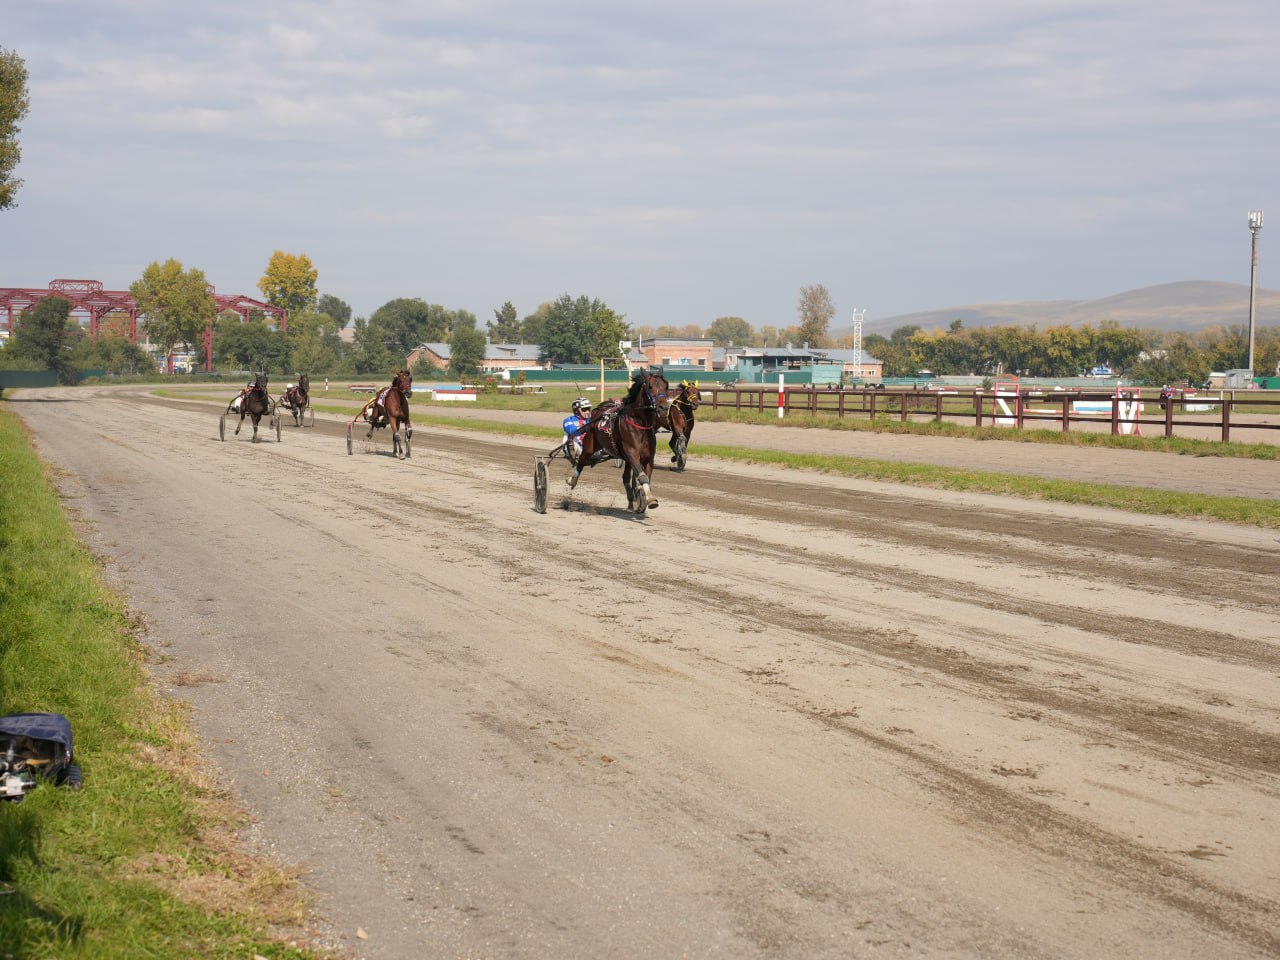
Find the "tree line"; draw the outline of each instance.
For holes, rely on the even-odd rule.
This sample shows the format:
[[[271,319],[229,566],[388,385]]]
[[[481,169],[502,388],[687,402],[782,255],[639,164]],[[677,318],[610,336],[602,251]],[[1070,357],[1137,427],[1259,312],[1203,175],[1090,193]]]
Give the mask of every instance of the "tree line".
[[[288,323],[283,331],[266,316],[225,314],[215,318],[212,361],[215,369],[379,378],[402,366],[411,352],[426,343],[447,343],[450,376],[472,376],[480,369],[488,343],[538,345],[541,359],[560,364],[589,364],[618,355],[618,341],[664,337],[709,339],[723,348],[770,347],[852,348],[852,335],[831,338],[828,328],[835,312],[827,289],[820,284],[801,288],[795,325],[754,327],[742,317],[720,316],[706,326],[629,326],[624,316],[597,298],[564,294],[522,318],[509,300],[496,309],[482,332],[475,314],[414,298],[391,299],[366,318],[352,318],[352,308],[337,296],[317,292],[318,271],[306,255],[274,251],[258,284],[266,303],[287,311]],[[1146,384],[1202,383],[1211,371],[1243,367],[1247,356],[1247,330],[1242,326],[1185,332],[1133,329],[1105,322],[1100,326],[1008,326],[967,328],[957,319],[945,330],[925,331],[913,325],[863,337],[863,351],[883,363],[883,376],[908,376],[925,369],[937,375],[1074,377],[1099,365]],[[150,373],[156,361],[128,338],[125,315],[108,316],[92,338],[71,317],[68,301],[52,295],[22,316],[14,340],[0,352],[0,367],[55,370],[67,382],[75,369],[95,369],[126,376]],[[172,260],[150,264],[129,288],[138,305],[147,339],[166,357],[177,349],[197,349],[216,307],[203,272]],[[1255,334],[1255,367],[1259,372],[1280,369],[1280,330],[1265,327]],[[340,335],[350,323],[351,337]]]

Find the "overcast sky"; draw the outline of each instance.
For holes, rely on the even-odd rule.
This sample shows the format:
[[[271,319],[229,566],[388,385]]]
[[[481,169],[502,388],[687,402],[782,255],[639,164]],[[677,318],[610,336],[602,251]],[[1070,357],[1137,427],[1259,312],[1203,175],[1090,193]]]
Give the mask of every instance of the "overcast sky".
[[[1274,0],[440,0],[0,0],[0,47],[17,52],[28,65],[31,111],[22,126],[19,207],[0,213],[0,286],[44,286],[53,278],[94,279],[123,290],[152,262],[173,258],[203,271],[219,293],[261,297],[257,284],[274,249],[309,256],[319,272],[318,290],[343,298],[363,317],[391,298],[412,297],[475,313],[482,327],[508,299],[522,316],[565,293],[600,298],[635,325],[708,324],[718,316],[741,316],[756,326],[793,324],[801,286],[824,283],[839,311],[832,328],[848,327],[853,308],[865,308],[867,322],[908,312],[991,301],[1093,298],[1181,279],[1249,283],[1249,209],[1273,209],[1274,226],[1261,233],[1259,286],[1280,287],[1280,8]]]

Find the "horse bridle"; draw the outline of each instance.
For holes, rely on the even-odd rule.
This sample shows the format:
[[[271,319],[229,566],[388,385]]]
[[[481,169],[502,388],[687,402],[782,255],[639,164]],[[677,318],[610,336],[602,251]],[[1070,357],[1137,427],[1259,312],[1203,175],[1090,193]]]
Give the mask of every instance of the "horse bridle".
[[[648,399],[647,408],[656,410],[660,400],[667,396],[666,391],[660,391],[655,395],[650,387],[655,378],[654,374],[646,374],[640,386]]]
[[[649,388],[655,377],[651,374],[646,374],[641,381],[641,390],[647,399],[645,409],[657,412],[659,401],[667,396],[666,391],[660,391],[656,394]],[[638,423],[628,417],[627,422],[638,429],[649,430],[656,430],[657,426],[650,426]]]

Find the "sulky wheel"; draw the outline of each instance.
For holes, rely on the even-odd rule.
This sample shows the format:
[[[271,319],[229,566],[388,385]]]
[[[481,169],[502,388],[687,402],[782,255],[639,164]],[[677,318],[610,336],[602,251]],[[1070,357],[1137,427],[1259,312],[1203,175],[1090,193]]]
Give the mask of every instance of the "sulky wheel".
[[[535,510],[541,514],[546,512],[548,488],[548,471],[546,461],[536,459],[534,475],[534,502]]]
[[[301,425],[305,426],[315,427],[315,417],[314,408],[307,406],[304,416],[306,422]]]
[[[346,446],[348,455],[353,454],[353,444],[351,427],[349,424],[346,434]]]
[[[220,440],[225,441],[226,414],[225,413],[220,416],[219,423],[219,434]]]
[[[277,441],[281,441],[281,417],[277,414],[272,414],[272,425],[275,431]]]

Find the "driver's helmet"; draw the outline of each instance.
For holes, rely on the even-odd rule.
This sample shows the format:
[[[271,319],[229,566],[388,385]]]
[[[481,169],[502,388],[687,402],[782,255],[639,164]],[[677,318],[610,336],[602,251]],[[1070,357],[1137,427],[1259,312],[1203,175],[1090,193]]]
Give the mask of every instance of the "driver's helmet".
[[[574,400],[572,406],[573,412],[577,414],[587,414],[591,409],[591,403],[587,398],[581,397]]]
[[[292,390],[294,388],[294,384],[290,381],[287,385],[286,389],[288,390]]]

